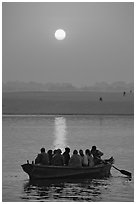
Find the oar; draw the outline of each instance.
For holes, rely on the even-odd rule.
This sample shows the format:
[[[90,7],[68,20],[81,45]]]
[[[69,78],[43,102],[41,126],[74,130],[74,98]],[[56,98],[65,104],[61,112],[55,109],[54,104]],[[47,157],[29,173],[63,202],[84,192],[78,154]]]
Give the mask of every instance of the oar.
[[[123,174],[129,177],[133,177],[132,176],[131,172],[129,172],[125,170],[121,170],[116,167],[110,163],[108,161],[107,163],[111,164],[113,168],[114,168]],[[103,163],[104,161],[102,159],[98,158],[96,158],[102,161]]]
[[[129,176],[127,177],[132,177],[132,176],[131,172],[129,172],[125,170],[121,170],[116,167],[113,165],[111,166],[123,174]]]

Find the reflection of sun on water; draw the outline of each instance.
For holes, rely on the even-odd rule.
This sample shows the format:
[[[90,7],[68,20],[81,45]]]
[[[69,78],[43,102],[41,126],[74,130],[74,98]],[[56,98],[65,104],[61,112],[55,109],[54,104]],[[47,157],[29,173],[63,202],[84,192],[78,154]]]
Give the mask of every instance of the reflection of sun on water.
[[[55,138],[54,143],[53,145],[55,149],[59,148],[63,150],[66,146],[67,142],[66,144],[66,136],[67,132],[66,127],[66,119],[63,117],[56,117],[55,120],[55,127],[54,136]]]

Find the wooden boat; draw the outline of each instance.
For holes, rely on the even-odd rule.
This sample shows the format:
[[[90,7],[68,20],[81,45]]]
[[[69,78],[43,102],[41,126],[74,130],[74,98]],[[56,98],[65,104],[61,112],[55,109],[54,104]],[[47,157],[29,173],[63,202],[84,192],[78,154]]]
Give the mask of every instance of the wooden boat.
[[[110,171],[112,164],[112,162],[108,162],[110,161],[97,165],[93,167],[78,167],[60,166],[50,166],[34,164],[30,164],[28,163],[21,165],[25,173],[26,172],[28,174],[30,179],[46,179],[65,178],[98,178],[109,177],[110,175]]]

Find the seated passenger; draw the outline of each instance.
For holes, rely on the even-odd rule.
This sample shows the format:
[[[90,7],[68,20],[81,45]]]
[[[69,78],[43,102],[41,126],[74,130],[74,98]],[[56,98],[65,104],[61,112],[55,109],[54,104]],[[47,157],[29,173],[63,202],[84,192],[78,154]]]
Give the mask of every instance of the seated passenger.
[[[53,156],[57,153],[57,149],[56,148],[53,152]]]
[[[84,156],[83,150],[79,150],[79,152],[81,159],[82,166],[88,166],[88,158],[86,154]]]
[[[48,155],[45,151],[45,148],[41,148],[41,153],[37,155],[36,159],[35,160],[35,164],[49,165],[47,164],[49,164],[49,160]]]
[[[69,166],[76,167],[82,167],[82,165],[80,155],[78,155],[78,151],[76,149],[75,151],[74,149],[73,154],[70,159],[69,162]]]
[[[68,166],[68,165],[70,158],[70,153],[69,155],[70,151],[70,148],[66,147],[65,150],[65,152],[63,154],[64,161],[64,165]]]
[[[63,166],[64,165],[63,156],[61,154],[62,150],[61,152],[61,149],[59,149],[57,150],[55,155],[53,155],[52,160],[52,165],[57,166]]]
[[[99,150],[97,150],[96,146],[92,146],[91,153],[93,156],[95,165],[98,164],[102,163],[101,158],[101,156],[104,154]]]
[[[49,165],[53,164],[52,163],[52,156],[53,158],[52,150],[48,150],[47,154],[48,152],[49,161]]]
[[[93,167],[94,166],[93,155],[92,157],[91,153],[89,149],[86,149],[85,153],[88,159],[88,165],[89,167]]]

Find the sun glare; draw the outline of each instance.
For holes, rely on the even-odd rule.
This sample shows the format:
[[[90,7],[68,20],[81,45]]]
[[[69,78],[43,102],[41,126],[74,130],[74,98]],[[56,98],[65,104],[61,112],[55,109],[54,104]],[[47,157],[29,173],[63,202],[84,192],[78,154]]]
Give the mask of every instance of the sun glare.
[[[58,40],[64,40],[66,36],[66,32],[62,29],[59,29],[55,31],[55,38]]]

